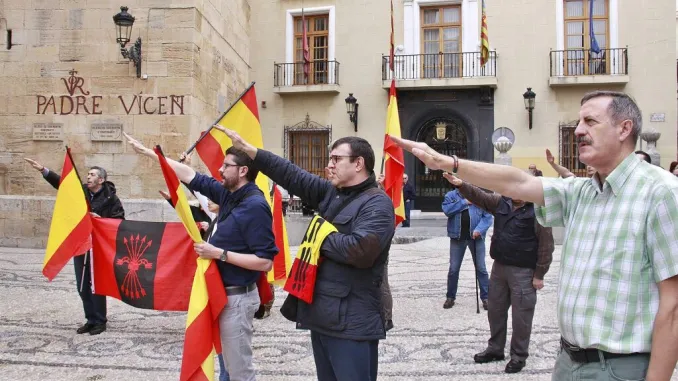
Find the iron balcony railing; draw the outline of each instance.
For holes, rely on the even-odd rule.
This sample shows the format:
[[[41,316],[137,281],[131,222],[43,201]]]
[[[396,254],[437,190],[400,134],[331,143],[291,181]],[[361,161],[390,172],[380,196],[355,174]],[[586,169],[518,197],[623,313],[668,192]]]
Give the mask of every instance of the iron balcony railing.
[[[335,61],[321,60],[314,60],[307,64],[308,65],[307,74],[304,70],[304,62],[284,63],[274,63],[274,87],[305,85],[339,85],[339,62]]]
[[[488,60],[485,64],[481,66],[481,52],[444,53],[404,55],[394,55],[394,68],[393,77],[397,80],[436,79],[455,78],[480,77],[496,77],[496,51],[490,51]],[[391,73],[389,65],[390,56],[382,56],[382,80],[388,80],[392,79]]]
[[[627,48],[615,48],[613,49],[603,49],[598,53],[585,49],[573,49],[550,51],[550,76],[576,76],[599,75],[628,75],[628,55]]]

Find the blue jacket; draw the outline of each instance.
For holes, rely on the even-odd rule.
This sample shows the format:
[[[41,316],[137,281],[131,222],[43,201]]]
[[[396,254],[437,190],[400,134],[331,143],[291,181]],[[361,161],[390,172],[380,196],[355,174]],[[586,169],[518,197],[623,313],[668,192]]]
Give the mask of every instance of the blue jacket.
[[[442,204],[442,210],[448,218],[447,226],[448,236],[454,239],[460,239],[461,225],[461,213],[467,209],[469,210],[470,224],[470,233],[477,231],[481,233],[484,240],[487,231],[493,222],[493,216],[482,209],[473,204],[469,205],[466,199],[455,189],[447,193]],[[466,237],[470,239],[473,237]]]

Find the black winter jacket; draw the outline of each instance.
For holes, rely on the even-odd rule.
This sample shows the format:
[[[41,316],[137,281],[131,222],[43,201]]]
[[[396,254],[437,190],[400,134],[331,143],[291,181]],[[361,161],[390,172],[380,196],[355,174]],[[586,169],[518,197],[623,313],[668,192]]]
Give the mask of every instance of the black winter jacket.
[[[92,212],[97,214],[103,218],[115,218],[124,219],[124,210],[120,200],[116,194],[116,190],[115,185],[111,182],[107,181],[102,184],[102,189],[92,197],[92,194],[87,187],[86,184],[83,184],[83,189],[90,205]],[[44,177],[55,189],[59,188],[61,178],[60,175],[50,170],[48,174]]]
[[[392,202],[384,192],[378,189],[374,175],[364,182],[352,187],[337,189],[329,181],[303,170],[290,162],[267,151],[259,149],[254,161],[255,167],[292,194],[299,196],[304,202],[318,211],[321,217],[336,216],[330,221],[339,230],[327,237],[321,248],[322,261],[319,265],[312,304],[308,304],[300,300],[297,313],[297,328],[308,329],[330,336],[355,340],[376,340],[385,338],[384,319],[382,315],[380,288],[395,228],[395,216]],[[337,210],[345,200],[356,193],[360,193],[337,214]]]

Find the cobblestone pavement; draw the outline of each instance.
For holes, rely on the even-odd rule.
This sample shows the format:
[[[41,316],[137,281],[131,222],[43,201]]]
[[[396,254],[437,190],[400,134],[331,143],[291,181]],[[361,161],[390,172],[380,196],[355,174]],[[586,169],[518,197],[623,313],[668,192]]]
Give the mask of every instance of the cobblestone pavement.
[[[43,251],[0,247],[0,380],[174,380],[179,378],[185,314],[135,309],[109,297],[109,322],[107,331],[98,336],[76,335],[75,330],[84,320],[71,263],[51,284],[41,274]],[[557,351],[559,337],[555,315],[555,288],[561,248],[557,247],[552,267],[546,278],[546,286],[539,294],[527,367],[519,375],[508,375],[503,372],[504,362],[480,365],[473,362],[472,355],[484,349],[488,335],[486,312],[476,313],[473,266],[468,251],[462,270],[457,304],[450,310],[441,309],[445,294],[448,260],[448,238],[436,238],[414,243],[393,245],[389,270],[390,282],[393,291],[395,327],[380,345],[379,380],[549,380]],[[277,289],[273,316],[262,321],[255,320],[254,355],[259,380],[297,381],[315,379],[309,333],[297,330],[278,313],[285,293]],[[488,270],[492,262],[488,255]]]

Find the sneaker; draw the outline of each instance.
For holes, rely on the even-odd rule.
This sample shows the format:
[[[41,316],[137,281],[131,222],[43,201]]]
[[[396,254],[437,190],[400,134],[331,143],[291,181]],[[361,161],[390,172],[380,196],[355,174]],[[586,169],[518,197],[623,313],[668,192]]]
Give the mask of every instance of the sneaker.
[[[78,328],[76,332],[78,333],[76,334],[82,334],[90,332],[95,325],[94,324],[86,323],[85,324]]]
[[[102,323],[104,324],[97,324],[93,326],[89,332],[90,335],[96,335],[100,334],[106,330],[106,323]]]
[[[453,307],[455,303],[455,299],[447,298],[443,305],[444,310],[445,309],[449,309]]]

